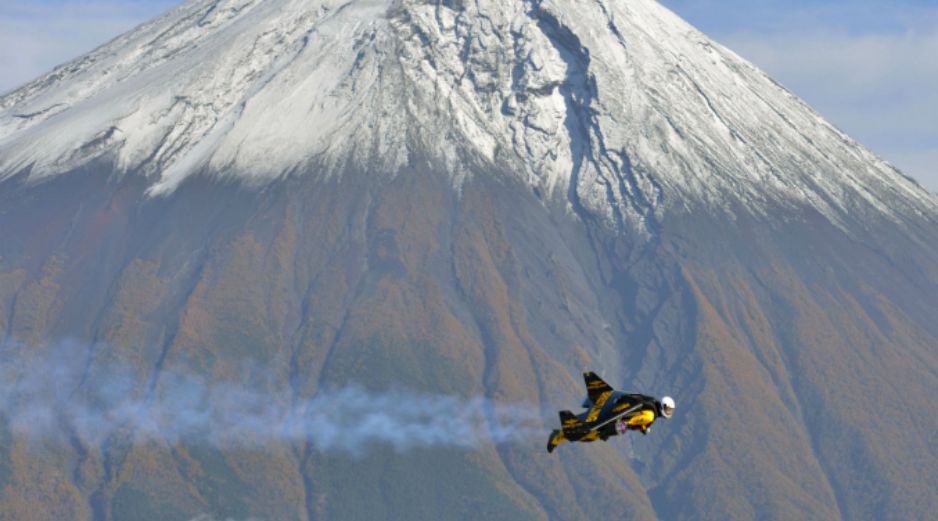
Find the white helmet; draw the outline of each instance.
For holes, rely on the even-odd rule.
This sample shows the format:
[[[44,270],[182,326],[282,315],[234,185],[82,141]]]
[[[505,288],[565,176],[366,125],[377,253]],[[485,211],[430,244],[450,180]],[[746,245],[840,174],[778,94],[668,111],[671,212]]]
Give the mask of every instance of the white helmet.
[[[665,396],[661,401],[661,409],[662,413],[665,418],[670,418],[673,414],[675,407],[675,403],[673,399],[669,396]]]

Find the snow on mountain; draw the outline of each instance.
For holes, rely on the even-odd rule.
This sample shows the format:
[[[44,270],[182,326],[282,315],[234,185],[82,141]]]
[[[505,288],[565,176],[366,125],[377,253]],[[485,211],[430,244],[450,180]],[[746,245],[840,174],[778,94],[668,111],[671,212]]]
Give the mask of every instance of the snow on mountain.
[[[838,224],[849,214],[872,212],[900,222],[912,215],[934,220],[938,212],[936,197],[848,138],[765,74],[700,33],[653,0],[491,0],[431,2],[408,0],[193,0],[0,99],[0,180],[25,171],[32,181],[63,173],[98,157],[112,159],[119,171],[148,176],[151,196],[170,193],[187,177],[200,170],[261,184],[311,165],[322,175],[336,175],[350,165],[393,175],[422,153],[452,174],[455,183],[478,171],[511,172],[542,191],[565,197],[572,209],[583,208],[612,224],[651,229],[665,210],[723,209],[731,216],[739,205],[758,215],[774,205],[813,207]]]

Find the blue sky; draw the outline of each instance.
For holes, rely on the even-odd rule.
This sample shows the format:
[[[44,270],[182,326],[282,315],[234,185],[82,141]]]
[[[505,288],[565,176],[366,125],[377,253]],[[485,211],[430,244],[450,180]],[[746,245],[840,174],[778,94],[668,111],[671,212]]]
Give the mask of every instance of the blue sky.
[[[703,31],[768,72],[854,138],[934,191],[938,191],[938,0],[662,0],[666,5]]]
[[[938,190],[938,0],[661,0],[665,5],[711,36],[770,73],[844,131],[933,190]],[[181,2],[177,0],[0,0],[0,92],[5,92],[94,47]]]

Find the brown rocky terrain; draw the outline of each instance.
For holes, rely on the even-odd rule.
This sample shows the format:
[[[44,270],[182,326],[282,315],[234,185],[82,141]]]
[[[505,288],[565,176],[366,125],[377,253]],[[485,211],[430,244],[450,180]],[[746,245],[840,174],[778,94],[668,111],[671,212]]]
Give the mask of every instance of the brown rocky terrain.
[[[190,519],[202,514],[239,519],[374,519],[379,518],[594,519],[612,516],[638,519],[925,519],[938,505],[933,486],[938,465],[931,438],[938,429],[933,398],[938,370],[938,259],[934,221],[923,220],[917,233],[860,233],[836,227],[808,211],[728,220],[694,214],[670,216],[650,241],[611,231],[583,216],[570,216],[524,187],[496,177],[476,176],[457,193],[444,176],[420,167],[379,185],[354,172],[330,182],[296,176],[259,191],[196,177],[170,197],[145,198],[139,180],[101,176],[101,165],[35,185],[13,180],[0,184],[0,327],[8,340],[7,363],[67,338],[89,385],[120,363],[134,371],[133,392],[157,401],[167,391],[163,368],[180,367],[214,380],[236,380],[245,359],[269,369],[271,397],[284,389],[301,398],[355,382],[376,391],[402,386],[419,391],[536,404],[544,420],[544,438],[468,449],[439,447],[401,452],[379,446],[358,457],[287,440],[253,448],[180,442],[135,442],[131,432],[115,431],[95,445],[72,436],[69,443],[41,442],[40,446],[0,428],[0,519]],[[543,447],[557,409],[576,406],[583,393],[578,371],[598,369],[621,388],[676,396],[679,413],[643,438],[567,446],[550,456]]]

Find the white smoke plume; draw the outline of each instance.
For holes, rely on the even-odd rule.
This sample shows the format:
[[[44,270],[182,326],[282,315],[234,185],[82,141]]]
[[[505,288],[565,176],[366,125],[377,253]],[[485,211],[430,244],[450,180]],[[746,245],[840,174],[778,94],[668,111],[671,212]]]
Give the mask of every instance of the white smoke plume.
[[[308,443],[318,451],[343,451],[360,457],[375,448],[390,447],[399,452],[428,447],[454,447],[470,449],[489,443],[529,443],[543,435],[539,412],[533,405],[497,403],[487,398],[432,394],[406,390],[370,391],[355,385],[321,391],[311,398],[297,398],[290,389],[271,389],[273,378],[255,377],[249,381],[269,383],[209,382],[200,374],[180,368],[162,369],[157,387],[123,364],[96,362],[94,371],[88,372],[87,349],[60,348],[45,351],[44,355],[24,354],[21,347],[8,343],[0,348],[0,427],[31,440],[61,441],[74,440],[96,445],[115,437],[143,441],[252,447],[260,447],[272,443]]]

